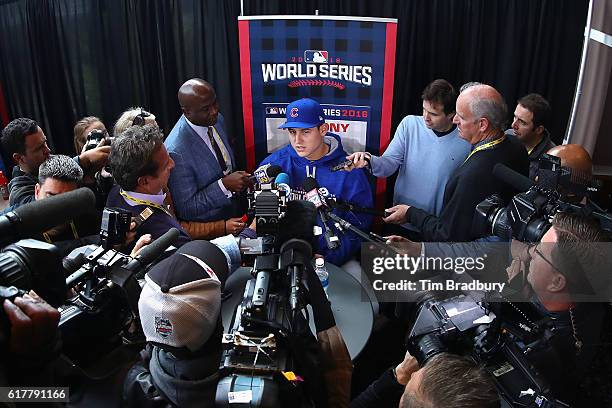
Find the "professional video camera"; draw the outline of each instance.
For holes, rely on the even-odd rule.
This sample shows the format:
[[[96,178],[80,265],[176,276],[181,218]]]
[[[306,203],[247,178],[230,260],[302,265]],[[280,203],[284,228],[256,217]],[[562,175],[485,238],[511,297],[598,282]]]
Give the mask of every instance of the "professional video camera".
[[[293,407],[303,401],[304,384],[289,377],[290,372],[296,371],[296,353],[304,353],[304,350],[295,350],[296,343],[304,342],[309,333],[308,318],[303,315],[306,306],[301,281],[306,268],[311,268],[313,230],[316,220],[316,209],[309,203],[302,201],[287,201],[287,191],[271,180],[276,176],[282,179],[279,169],[270,170],[272,166],[267,168],[266,177],[256,176],[258,181],[249,193],[249,215],[254,217],[259,238],[240,242],[242,255],[255,256],[251,273],[252,277],[246,283],[241,303],[237,306],[230,328],[222,339],[224,350],[220,366],[222,377],[218,384],[215,405],[228,408],[242,393],[249,393],[250,407],[276,407],[291,401]]]
[[[60,251],[53,245],[32,238],[57,225],[65,223],[74,217],[82,215],[94,205],[94,196],[88,189],[82,188],[43,200],[29,203],[0,217],[0,245],[4,246],[0,254],[0,285],[3,289],[4,294],[14,298],[13,293],[21,293],[33,289],[52,306],[56,307],[60,306],[65,298],[66,286],[61,261]],[[2,308],[0,308],[0,320],[3,320],[6,328],[8,324]]]
[[[123,344],[144,342],[138,322],[138,301],[141,289],[136,279],[142,276],[153,261],[172,244],[179,234],[177,230],[173,228],[146,247],[134,259],[117,251],[113,247],[124,242],[126,233],[129,229],[131,215],[129,211],[116,208],[105,208],[103,215],[100,236],[102,245],[91,245],[75,249],[63,262],[64,269],[70,274],[66,279],[66,285],[74,291],[74,296],[59,308],[61,316],[59,326],[62,333],[64,354],[75,366],[86,367],[99,360]],[[112,359],[106,359],[108,367],[113,368]]]
[[[555,399],[547,383],[537,371],[530,360],[532,354],[545,355],[554,354],[549,340],[554,336],[551,317],[544,318],[539,314],[532,303],[526,301],[516,305],[506,300],[498,293],[486,293],[469,296],[463,294],[443,300],[437,300],[434,294],[426,293],[416,309],[416,317],[407,338],[408,349],[422,366],[435,355],[444,352],[471,356],[477,363],[481,363],[493,378],[501,398],[512,407],[537,407],[541,408],[568,407],[568,405]],[[549,361],[557,361],[553,357]]]
[[[612,218],[594,203],[590,201],[581,205],[579,201],[593,192],[597,192],[597,187],[581,175],[574,175],[570,169],[560,165],[560,158],[545,154],[540,158],[538,180],[536,185],[529,179],[501,164],[497,164],[493,171],[494,175],[523,192],[516,195],[507,206],[501,197],[494,195],[487,198],[476,206],[475,228],[483,235],[495,235],[505,239],[513,238],[525,242],[539,242],[550,226],[552,219],[557,212],[570,212],[596,218],[601,224],[602,228],[608,232],[612,231]]]
[[[106,145],[110,145],[112,143],[113,137],[110,137],[107,131],[98,129],[94,129],[89,132],[86,138],[85,151],[87,151],[97,147],[102,140],[106,138]]]

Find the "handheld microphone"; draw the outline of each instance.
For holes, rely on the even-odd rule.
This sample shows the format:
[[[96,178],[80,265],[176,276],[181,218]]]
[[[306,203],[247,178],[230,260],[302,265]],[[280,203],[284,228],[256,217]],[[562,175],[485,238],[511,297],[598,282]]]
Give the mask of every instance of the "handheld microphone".
[[[305,199],[310,202],[313,203],[318,210],[324,205],[323,200],[322,200],[318,191],[318,184],[316,180],[312,177],[306,177],[303,183],[303,188],[305,192]]]
[[[500,180],[519,191],[524,192],[528,190],[535,184],[532,180],[517,172],[505,165],[501,163],[497,163],[493,168],[492,174]]]
[[[249,178],[250,181],[255,182],[260,184],[264,184],[271,183],[276,176],[282,172],[282,168],[277,165],[273,165],[269,163],[259,167]]]
[[[276,176],[275,181],[276,187],[280,190],[285,191],[286,195],[288,198],[291,192],[289,175],[287,173],[281,172]]]
[[[83,187],[76,190],[26,204],[0,217],[0,245],[8,244],[23,238],[30,238],[55,226],[63,224],[78,216],[82,215],[95,208],[95,197],[93,193],[90,189]]]
[[[328,249],[333,250],[339,248],[340,244],[340,241],[328,224],[328,213],[331,214],[330,210],[326,205],[324,201],[321,197],[318,191],[318,184],[313,177],[308,177],[304,180],[303,187],[306,192],[305,197],[306,200],[312,203],[316,206],[325,230],[324,236]]]
[[[387,211],[381,210],[374,208],[361,207],[357,205],[347,201],[337,198],[327,199],[326,201],[329,206],[333,208],[337,208],[345,211],[349,211],[386,218],[390,215]]]

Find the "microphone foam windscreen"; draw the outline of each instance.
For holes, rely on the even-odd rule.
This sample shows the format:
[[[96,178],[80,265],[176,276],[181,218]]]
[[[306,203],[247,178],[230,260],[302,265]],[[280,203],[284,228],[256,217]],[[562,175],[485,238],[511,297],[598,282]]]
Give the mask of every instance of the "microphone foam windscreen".
[[[278,184],[284,183],[285,184],[290,185],[290,179],[287,173],[281,172],[276,176],[275,183]]]
[[[306,177],[303,183],[303,187],[304,191],[308,192],[310,191],[318,188],[318,184],[316,180],[312,177]]]
[[[281,167],[277,165],[272,165],[266,169],[266,175],[267,173],[268,177],[273,178],[275,177],[283,171]]]
[[[87,188],[83,187],[76,190],[64,193],[23,205],[14,211],[19,217],[21,221],[15,228],[19,236],[26,237],[43,232],[55,226],[63,224],[76,217],[91,211],[95,206],[95,197],[93,192]]]
[[[519,191],[523,192],[529,190],[535,183],[530,179],[501,163],[497,163],[493,169],[493,175],[503,182]]]
[[[143,264],[147,264],[153,261],[165,251],[169,246],[173,244],[178,237],[179,236],[179,232],[177,228],[172,228],[148,245],[143,248],[137,258]]]

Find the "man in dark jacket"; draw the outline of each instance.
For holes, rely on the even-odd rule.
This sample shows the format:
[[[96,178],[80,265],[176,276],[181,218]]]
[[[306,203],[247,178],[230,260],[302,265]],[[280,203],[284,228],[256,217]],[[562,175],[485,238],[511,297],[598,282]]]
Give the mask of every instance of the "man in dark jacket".
[[[2,131],[2,146],[5,153],[15,161],[16,165],[13,170],[12,178],[9,184],[9,203],[14,209],[19,206],[35,200],[34,190],[37,180],[39,166],[49,158],[51,152],[47,144],[47,139],[43,131],[34,120],[26,118],[19,118],[10,122]],[[86,173],[91,172],[92,174],[101,169],[106,163],[110,150],[110,146],[102,146],[82,153],[74,158]]]
[[[118,207],[131,211],[134,217],[141,215],[145,220],[137,229],[137,237],[150,233],[155,240],[173,227],[179,229],[180,235],[174,245],[179,246],[191,240],[190,236],[180,225],[167,201],[165,191],[170,173],[174,167],[174,163],[163,144],[163,134],[156,125],[147,125],[143,126],[131,126],[113,141],[110,162],[112,173],[118,185],[110,191],[107,201],[107,207]]]
[[[387,210],[393,214],[383,220],[392,223],[400,223],[409,222],[421,229],[423,241],[439,241],[464,242],[480,238],[472,232],[472,223],[476,205],[489,196],[495,193],[499,194],[503,199],[508,200],[517,192],[502,183],[493,176],[492,171],[496,163],[501,163],[526,176],[528,172],[528,162],[527,153],[523,147],[509,141],[504,134],[502,127],[507,115],[507,107],[501,95],[493,87],[486,85],[475,85],[464,90],[457,99],[456,113],[454,121],[458,126],[460,136],[472,145],[472,151],[461,165],[454,171],[446,185],[442,212],[436,216],[416,207],[404,205],[397,205]]]
[[[511,129],[506,130],[505,134],[517,140],[524,146],[528,153],[530,166],[529,171],[529,178],[534,180],[537,175],[539,166],[539,160],[541,156],[552,148],[556,146],[552,141],[546,126],[550,116],[550,106],[547,100],[538,94],[533,93],[520,98],[517,103],[514,113],[514,117]]]

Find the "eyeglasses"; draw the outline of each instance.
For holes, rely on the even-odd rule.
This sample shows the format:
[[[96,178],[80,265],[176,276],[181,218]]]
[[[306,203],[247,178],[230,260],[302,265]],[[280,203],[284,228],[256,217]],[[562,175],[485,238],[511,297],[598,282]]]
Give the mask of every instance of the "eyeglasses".
[[[566,275],[558,268],[545,256],[543,254],[539,249],[539,244],[533,243],[529,245],[529,247],[528,251],[530,255],[533,248],[533,252],[537,254],[539,256],[558,273],[564,276]],[[533,260],[533,256],[531,256],[531,260]]]
[[[136,116],[135,116],[133,120],[132,125],[139,126],[144,126],[146,121],[147,116],[148,118],[152,114],[146,111],[141,108],[141,112]]]

